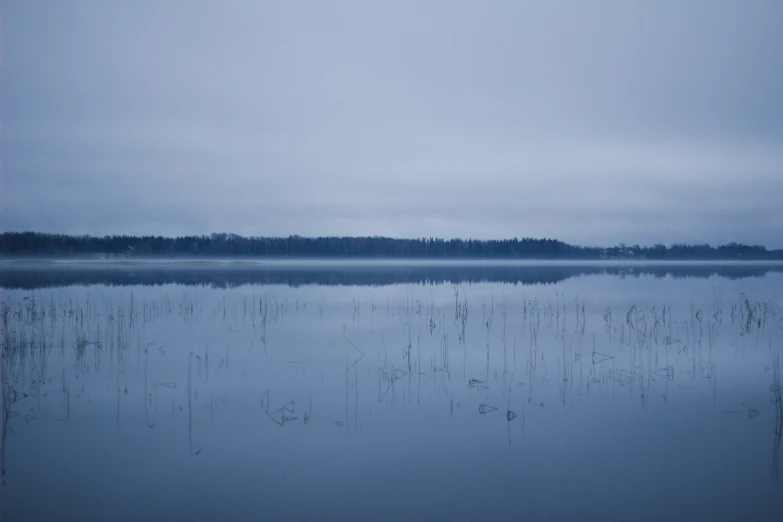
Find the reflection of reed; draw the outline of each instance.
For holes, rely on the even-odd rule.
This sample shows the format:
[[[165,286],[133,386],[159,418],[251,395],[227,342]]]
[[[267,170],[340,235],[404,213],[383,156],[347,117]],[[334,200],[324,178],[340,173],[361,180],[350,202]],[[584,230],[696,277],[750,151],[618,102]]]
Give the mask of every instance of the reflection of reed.
[[[773,380],[772,389],[775,403],[776,415],[773,446],[772,469],[772,476],[776,481],[779,477],[779,469],[781,442],[781,436],[783,433],[783,400],[781,397],[781,390],[779,368],[779,354],[773,354]]]
[[[150,423],[149,419],[148,408],[148,403],[151,399],[151,395],[148,396],[148,386],[147,382],[148,380],[147,376],[148,372],[148,353],[149,347],[153,345],[151,342],[144,350],[145,355],[144,378],[144,405],[145,419],[148,427],[153,429],[154,424]]]
[[[189,352],[188,371],[187,385],[188,405],[188,432],[189,452],[190,456],[195,456],[202,452],[200,448],[194,452],[192,442],[192,361],[194,356],[193,351]]]
[[[2,437],[0,441],[0,477],[2,477],[2,485],[5,485],[5,474],[6,470],[5,465],[5,456],[7,433],[8,414],[9,414],[7,403],[6,392],[7,389],[5,379],[5,358],[4,354],[0,354],[0,400],[2,400],[1,408],[2,414]]]

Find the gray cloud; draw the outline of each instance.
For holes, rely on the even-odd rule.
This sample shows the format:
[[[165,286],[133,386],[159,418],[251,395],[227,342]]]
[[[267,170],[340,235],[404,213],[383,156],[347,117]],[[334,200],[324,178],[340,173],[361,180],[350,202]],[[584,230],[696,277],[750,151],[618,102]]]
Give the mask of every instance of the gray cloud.
[[[0,158],[0,229],[79,233],[205,233],[217,231],[270,235],[378,234],[399,236],[494,237],[550,236],[581,244],[744,241],[783,248],[783,31],[783,4],[777,1],[733,2],[398,2],[385,4],[356,2],[6,2],[2,3],[2,154]]]

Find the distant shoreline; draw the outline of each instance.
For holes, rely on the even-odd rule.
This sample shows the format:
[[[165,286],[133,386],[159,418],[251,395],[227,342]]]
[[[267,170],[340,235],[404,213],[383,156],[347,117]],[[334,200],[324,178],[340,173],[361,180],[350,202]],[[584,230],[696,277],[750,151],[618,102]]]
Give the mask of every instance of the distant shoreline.
[[[577,246],[553,239],[521,238],[490,240],[428,238],[410,239],[383,237],[245,237],[232,234],[217,234],[179,237],[143,236],[75,236],[27,232],[0,232],[0,258],[15,259],[115,261],[130,260],[210,260],[214,262],[223,259],[248,262],[304,260],[368,261],[373,260],[382,262],[406,260],[485,262],[489,260],[513,262],[592,261],[600,262],[629,261],[645,262],[656,261],[783,261],[783,250],[768,250],[765,246],[734,243],[714,247],[707,244],[681,244],[645,246],[620,244],[613,247]]]

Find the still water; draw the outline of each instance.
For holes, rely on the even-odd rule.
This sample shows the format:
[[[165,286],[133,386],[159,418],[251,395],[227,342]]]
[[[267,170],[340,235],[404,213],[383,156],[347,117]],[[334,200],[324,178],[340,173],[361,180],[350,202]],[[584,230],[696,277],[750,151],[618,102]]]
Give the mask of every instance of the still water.
[[[2,342],[2,520],[347,520],[783,520],[783,484],[779,475],[783,415],[779,355],[783,348],[783,268],[779,265],[527,265],[335,264],[263,265],[182,263],[169,265],[123,264],[87,266],[8,264],[0,268],[0,323]]]

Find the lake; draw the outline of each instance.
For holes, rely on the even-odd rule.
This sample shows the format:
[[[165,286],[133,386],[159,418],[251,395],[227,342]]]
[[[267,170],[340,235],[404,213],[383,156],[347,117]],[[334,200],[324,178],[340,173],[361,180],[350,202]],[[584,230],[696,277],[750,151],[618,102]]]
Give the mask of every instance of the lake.
[[[2,520],[275,520],[417,520],[476,521],[499,520],[783,520],[783,485],[779,473],[783,415],[779,358],[783,345],[783,264],[616,263],[188,262],[29,262],[0,263],[0,323],[2,343]]]

